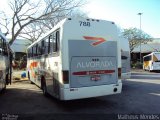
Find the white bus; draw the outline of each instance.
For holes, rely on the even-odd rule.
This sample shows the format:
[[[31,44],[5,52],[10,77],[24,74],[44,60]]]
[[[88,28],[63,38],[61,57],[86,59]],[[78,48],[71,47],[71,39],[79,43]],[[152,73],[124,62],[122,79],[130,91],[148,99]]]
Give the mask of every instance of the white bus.
[[[160,70],[160,52],[153,52],[143,57],[143,69],[146,70],[151,71],[156,70]]]
[[[30,80],[37,85],[42,88],[44,94],[49,94],[61,100],[68,100],[85,98],[101,96],[114,94],[121,93],[122,86],[121,77],[121,55],[120,48],[117,41],[118,37],[117,27],[114,23],[109,21],[89,19],[79,18],[66,18],[59,23],[50,31],[46,34],[40,39],[36,41],[27,48],[28,54],[27,62],[28,74]]]
[[[131,67],[130,62],[130,50],[129,43],[128,39],[126,39],[122,37],[120,37],[119,41],[120,39],[121,52],[122,68],[121,72],[122,70],[122,79],[130,79],[131,77],[131,69],[130,65]]]
[[[4,35],[0,32],[0,91],[4,90],[6,89],[6,85],[9,83],[11,83],[11,78],[12,70],[11,65],[12,67],[11,62],[12,64],[11,60],[12,62],[11,56],[12,56],[8,41]]]

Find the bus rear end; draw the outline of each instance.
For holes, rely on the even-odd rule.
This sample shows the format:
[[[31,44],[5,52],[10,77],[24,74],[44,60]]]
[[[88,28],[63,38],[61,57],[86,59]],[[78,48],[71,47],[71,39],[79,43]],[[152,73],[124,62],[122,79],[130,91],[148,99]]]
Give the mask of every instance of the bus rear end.
[[[152,71],[156,70],[154,71],[160,70],[160,52],[153,52],[143,57],[143,69],[146,70]]]
[[[117,41],[118,37],[117,30],[114,23],[110,22],[90,20],[86,19],[80,20],[71,20],[63,27],[62,46],[62,65],[63,77],[62,82],[63,84],[60,90],[61,94],[60,99],[62,100],[66,100],[86,98],[95,97],[114,94],[121,93],[122,86],[121,79],[121,59],[120,48]]]
[[[151,64],[150,67],[151,65],[150,70],[158,70],[156,71],[160,70],[160,52],[153,52],[152,55],[153,53],[152,57],[152,61],[149,63]]]

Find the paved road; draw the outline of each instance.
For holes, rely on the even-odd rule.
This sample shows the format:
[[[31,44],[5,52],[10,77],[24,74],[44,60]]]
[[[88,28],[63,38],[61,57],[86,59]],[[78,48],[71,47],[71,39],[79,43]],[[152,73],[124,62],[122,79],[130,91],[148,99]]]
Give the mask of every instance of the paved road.
[[[66,102],[57,100],[51,97],[46,98],[42,95],[42,91],[36,86],[28,81],[15,82],[10,86],[8,86],[6,92],[0,95],[0,108],[1,118],[12,117],[20,119],[30,120],[35,119],[55,119],[55,120],[64,118],[68,120],[71,119],[77,119],[79,118],[84,120],[89,118],[93,120],[98,118],[101,119],[106,119],[109,117],[117,119],[119,114],[134,114],[132,115],[139,114],[160,114],[160,83],[159,74],[150,73],[141,73],[143,74],[136,73],[132,73],[132,79],[126,80],[123,81],[123,90],[121,94],[101,97],[85,99],[80,100],[68,101]],[[148,80],[145,78],[149,76]],[[160,120],[160,115],[159,118]]]
[[[160,79],[160,72],[150,72],[144,71],[146,72],[134,72],[132,73],[132,77],[130,78],[135,79],[151,79],[149,80],[156,79]]]

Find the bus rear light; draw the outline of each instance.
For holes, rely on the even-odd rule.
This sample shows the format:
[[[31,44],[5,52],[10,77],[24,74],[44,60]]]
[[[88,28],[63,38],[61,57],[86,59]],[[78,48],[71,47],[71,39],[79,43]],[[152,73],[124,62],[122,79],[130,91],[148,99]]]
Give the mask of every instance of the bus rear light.
[[[95,71],[86,71],[74,72],[71,74],[78,76],[83,76],[90,75],[94,75],[107,74],[112,74],[116,71],[114,70],[99,70]]]
[[[62,76],[63,82],[64,84],[68,84],[69,82],[69,72],[67,71],[62,71],[63,77]]]
[[[121,68],[118,68],[118,79],[121,79]]]

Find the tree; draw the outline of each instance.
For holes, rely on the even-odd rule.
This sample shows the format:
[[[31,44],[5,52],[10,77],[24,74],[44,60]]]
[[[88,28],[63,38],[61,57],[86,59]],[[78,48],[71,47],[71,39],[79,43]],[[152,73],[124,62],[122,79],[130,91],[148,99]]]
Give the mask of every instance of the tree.
[[[19,35],[19,37],[26,39],[32,42],[32,43],[41,37],[41,35],[45,33],[45,32],[49,30],[47,29],[46,28],[46,27],[38,23],[34,22],[35,23],[32,23],[27,26],[23,29]]]
[[[3,34],[8,35],[9,33],[9,28],[8,27],[10,23],[10,21],[11,20],[7,19],[7,15],[2,11],[0,12],[0,16],[2,16],[0,19],[1,19],[0,22],[1,27],[5,29],[5,33]],[[1,29],[0,28],[0,30],[1,30]]]
[[[3,21],[0,25],[6,28],[6,35],[10,33],[11,34],[11,38],[10,43],[11,45],[18,36],[24,36],[24,37],[28,36],[32,36],[33,33],[36,37],[39,37],[44,31],[44,29],[49,29],[55,25],[58,21],[65,17],[69,14],[76,8],[80,7],[82,4],[82,2],[77,0],[40,0],[37,2],[36,2],[33,0],[11,0],[9,5],[11,9],[13,12],[11,17],[6,16],[5,12],[0,12],[3,13],[3,17],[1,17],[1,21]],[[38,39],[34,37],[33,40]]]
[[[60,18],[56,18],[54,19],[41,21],[35,22],[25,27],[21,32],[19,36],[26,39],[30,40],[32,42],[36,41],[38,39],[44,34],[48,31],[52,29],[57,23],[66,17],[66,13],[64,13],[64,15]],[[67,16],[70,17],[87,17],[86,14],[81,11],[77,10],[73,10],[75,11],[71,11],[70,14],[69,12]]]
[[[134,48],[138,46],[142,43],[142,44],[146,44],[147,42],[152,41],[152,37],[148,34],[139,29],[135,28],[130,28],[128,29],[124,29],[123,36],[129,40],[130,47],[130,51],[131,53],[134,49]]]

